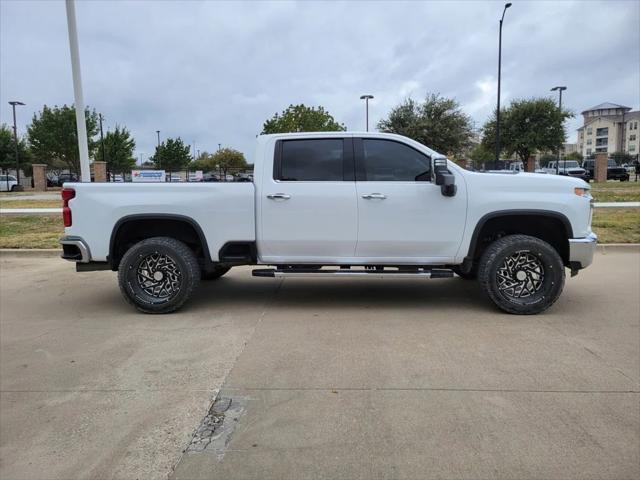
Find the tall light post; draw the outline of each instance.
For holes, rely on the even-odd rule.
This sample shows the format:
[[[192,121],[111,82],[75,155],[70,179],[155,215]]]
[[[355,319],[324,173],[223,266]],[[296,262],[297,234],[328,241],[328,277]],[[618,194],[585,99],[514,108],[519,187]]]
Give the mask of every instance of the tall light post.
[[[74,0],[66,0],[66,9],[71,60],[74,92],[77,134],[80,161],[81,179],[82,182],[91,182],[89,159],[87,134],[81,75],[77,31]]]
[[[499,162],[500,152],[500,107],[501,85],[501,55],[502,33],[502,29],[504,17],[507,9],[511,7],[512,3],[506,3],[503,10],[502,16],[499,23],[499,46],[498,69],[497,103],[496,124],[496,169],[498,160]]]
[[[369,124],[368,126],[369,118],[369,108],[368,106],[369,100],[374,98],[374,96],[369,94],[365,94],[367,95],[363,95],[359,98],[366,101],[365,102],[366,108],[365,106],[366,114],[366,130],[368,133],[369,129]]]
[[[559,109],[561,115],[562,113],[562,92],[568,88],[565,86],[555,86],[557,87],[553,87],[550,91],[558,91],[559,93]],[[562,146],[559,146],[558,153],[558,159],[556,163],[556,175],[560,174],[559,173],[559,168],[560,158]]]
[[[19,101],[11,101],[8,103],[12,106],[13,112],[13,124],[14,136],[15,150],[16,172],[16,176],[17,184],[15,188],[17,190],[21,190],[20,181],[19,157],[18,144],[17,130],[16,115],[16,106],[24,106],[25,104]],[[7,177],[7,191],[9,186],[8,183],[8,174]]]
[[[157,145],[159,148],[160,144],[160,130],[156,130],[157,136]]]

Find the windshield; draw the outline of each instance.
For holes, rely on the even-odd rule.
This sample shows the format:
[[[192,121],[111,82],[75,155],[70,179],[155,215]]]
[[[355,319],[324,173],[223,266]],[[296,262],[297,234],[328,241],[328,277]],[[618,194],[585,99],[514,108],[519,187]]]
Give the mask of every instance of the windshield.
[[[559,164],[562,166],[566,168],[578,168],[579,166],[578,162],[576,161],[563,161]]]
[[[616,167],[618,166],[615,160],[608,160],[608,166],[611,167]]]

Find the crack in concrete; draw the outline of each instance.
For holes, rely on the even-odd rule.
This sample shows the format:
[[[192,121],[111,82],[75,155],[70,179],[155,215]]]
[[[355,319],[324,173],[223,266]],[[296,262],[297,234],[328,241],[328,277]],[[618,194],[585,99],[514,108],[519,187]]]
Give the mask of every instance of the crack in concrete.
[[[185,450],[185,453],[199,453],[207,450],[215,454],[220,461],[223,458],[228,444],[239,420],[246,408],[248,398],[241,396],[231,398],[227,397],[219,397],[213,404],[194,434],[192,440]]]

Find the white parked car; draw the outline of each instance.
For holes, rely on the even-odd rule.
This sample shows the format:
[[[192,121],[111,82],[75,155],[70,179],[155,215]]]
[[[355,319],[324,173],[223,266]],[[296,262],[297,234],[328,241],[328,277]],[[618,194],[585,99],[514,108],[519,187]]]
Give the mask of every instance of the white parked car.
[[[523,162],[514,162],[509,165],[509,171],[511,171],[515,173],[524,172],[526,171],[525,167]],[[540,168],[540,165],[536,161],[534,173],[547,174],[547,170]]]
[[[330,277],[435,278],[452,277],[477,278],[488,298],[504,311],[517,314],[533,314],[545,310],[558,299],[564,284],[566,267],[574,274],[591,264],[597,239],[591,230],[591,198],[589,184],[576,178],[525,173],[508,175],[466,171],[424,145],[396,134],[325,132],[258,136],[253,182],[153,183],[68,183],[62,192],[65,235],[61,240],[64,258],[75,262],[79,271],[106,269],[118,271],[119,285],[126,300],[145,313],[163,313],[178,310],[191,295],[201,279],[219,278],[235,265],[259,265],[252,275],[264,277]]]
[[[16,177],[12,175],[8,175],[2,174],[0,177],[0,191],[14,191],[18,183]]]
[[[545,168],[545,171],[550,174],[556,174],[578,178],[583,180],[587,180],[588,176],[586,170],[580,166],[579,162],[575,160],[560,160],[559,162],[555,161],[549,162],[547,168]]]

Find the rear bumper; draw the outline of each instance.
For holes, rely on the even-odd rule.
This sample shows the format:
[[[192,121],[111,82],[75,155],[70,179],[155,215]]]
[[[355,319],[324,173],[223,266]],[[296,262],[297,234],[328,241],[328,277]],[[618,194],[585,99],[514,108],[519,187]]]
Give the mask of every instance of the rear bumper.
[[[80,237],[74,236],[66,236],[61,238],[59,242],[63,246],[63,251],[61,258],[71,261],[83,263],[89,263],[91,259],[90,251],[88,246],[84,240]]]
[[[569,258],[572,269],[584,269],[592,263],[597,244],[597,235],[594,233],[590,233],[586,238],[570,239],[569,240],[570,253]]]

